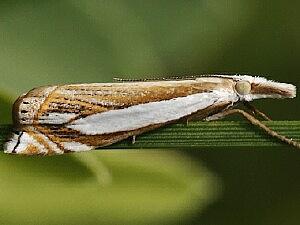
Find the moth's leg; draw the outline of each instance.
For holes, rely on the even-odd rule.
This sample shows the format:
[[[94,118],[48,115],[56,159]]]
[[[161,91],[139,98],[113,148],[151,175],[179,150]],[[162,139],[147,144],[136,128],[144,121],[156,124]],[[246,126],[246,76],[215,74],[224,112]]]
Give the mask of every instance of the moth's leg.
[[[244,105],[254,114],[252,115],[257,115],[261,116],[264,120],[271,121],[271,118],[269,117],[265,114],[252,105],[248,102],[244,102]]]
[[[212,121],[219,120],[225,117],[226,116],[222,113],[226,112],[225,111],[218,113],[217,113],[213,115],[207,117],[202,120],[206,121]]]
[[[136,135],[133,135],[132,138],[132,144],[135,144],[136,140]]]
[[[189,123],[189,118],[186,118],[185,122],[186,124],[187,127]]]
[[[255,117],[244,111],[239,109],[230,109],[214,115],[212,115],[213,119],[219,119],[232,114],[240,114],[244,116],[250,123],[260,128],[265,131],[265,132],[271,136],[276,138],[288,144],[300,149],[300,143],[296,142],[291,139],[279,134],[271,129],[255,118]]]
[[[244,102],[243,104],[248,108],[253,115],[253,116],[257,115],[261,116],[264,120],[271,121],[271,119],[266,115],[252,105],[248,102]],[[219,113],[215,114],[212,115],[204,119],[206,121],[210,121],[222,119],[224,117],[223,112],[225,112],[229,109],[228,108],[223,111]]]
[[[129,135],[127,138],[131,143],[133,146],[136,142],[136,135]]]

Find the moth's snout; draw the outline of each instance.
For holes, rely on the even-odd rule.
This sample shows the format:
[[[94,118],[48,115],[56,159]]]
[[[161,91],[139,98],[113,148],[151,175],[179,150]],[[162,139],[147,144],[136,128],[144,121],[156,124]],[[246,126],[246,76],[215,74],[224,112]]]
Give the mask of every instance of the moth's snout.
[[[235,91],[238,95],[240,100],[243,101],[251,101],[255,99],[268,98],[292,98],[296,97],[296,86],[287,83],[283,83],[267,80],[266,78],[260,77],[243,76],[239,76],[236,82],[234,87]]]
[[[275,82],[271,81],[266,81],[268,82],[260,83],[252,83],[251,86],[251,94],[252,94],[254,98],[292,98],[296,97],[296,86],[295,86],[291,84]]]

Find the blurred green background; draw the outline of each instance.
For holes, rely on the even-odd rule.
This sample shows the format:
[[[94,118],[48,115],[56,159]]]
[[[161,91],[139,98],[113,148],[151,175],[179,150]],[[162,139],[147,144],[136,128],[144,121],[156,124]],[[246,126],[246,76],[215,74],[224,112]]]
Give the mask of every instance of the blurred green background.
[[[224,72],[258,74],[274,80],[292,83],[299,86],[300,30],[300,1],[261,1],[257,0],[209,1],[133,1],[114,0],[110,1],[83,0],[71,1],[10,1],[1,0],[0,5],[0,124],[11,123],[10,110],[12,103],[17,96],[36,86],[51,84],[87,82],[111,82],[113,77],[139,78]],[[299,224],[300,220],[300,157],[298,152],[288,147],[271,148],[253,148],[179,149],[175,151],[154,150],[110,150],[53,157],[22,157],[0,154],[0,224],[265,224]],[[276,120],[298,120],[300,106],[298,98],[290,100],[260,100],[254,104]]]

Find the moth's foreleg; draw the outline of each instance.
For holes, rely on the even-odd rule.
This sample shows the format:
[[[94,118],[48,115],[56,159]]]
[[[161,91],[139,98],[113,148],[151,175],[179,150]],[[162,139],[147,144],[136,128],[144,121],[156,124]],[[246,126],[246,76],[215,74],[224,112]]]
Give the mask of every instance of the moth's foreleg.
[[[300,149],[300,143],[296,142],[291,139],[279,134],[268,127],[258,120],[253,116],[246,112],[240,109],[230,109],[214,115],[210,117],[211,118],[216,119],[220,118],[219,119],[232,114],[240,114],[244,116],[250,123],[260,128],[265,131],[265,132],[271,136],[276,138],[288,144]],[[209,119],[209,117],[208,118],[205,119]]]
[[[205,118],[204,121],[212,121],[219,120],[225,117],[223,113],[224,112],[220,112],[220,113],[215,114]]]
[[[253,114],[254,115],[258,115],[264,119],[264,120],[271,121],[272,119],[262,112],[248,102],[244,102],[244,106],[250,110]]]
[[[272,119],[262,112],[248,102],[245,102],[243,103],[246,108],[250,110],[251,114],[254,116],[258,115],[259,116],[263,119],[267,121],[271,121]],[[214,114],[204,119],[206,121],[210,121],[219,120],[225,117],[225,116],[223,112],[225,112],[229,110],[228,108],[223,111],[219,113]]]

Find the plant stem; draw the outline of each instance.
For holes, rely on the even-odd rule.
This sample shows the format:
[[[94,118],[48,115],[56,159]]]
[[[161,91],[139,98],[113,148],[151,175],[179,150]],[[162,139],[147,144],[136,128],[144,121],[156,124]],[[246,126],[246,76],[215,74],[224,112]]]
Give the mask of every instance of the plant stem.
[[[187,125],[183,124],[175,124],[168,126],[137,136],[135,144],[131,144],[131,140],[125,140],[107,147],[105,147],[111,149],[122,148],[130,149],[145,148],[180,148],[203,147],[242,146],[250,146],[254,147],[263,146],[279,146],[283,144],[276,139],[268,136],[261,130],[244,121],[215,121],[213,122],[192,122]],[[267,121],[262,122],[275,131],[294,140],[299,141],[300,139],[300,121]],[[7,138],[12,129],[12,125],[0,125],[0,144],[2,145]]]

